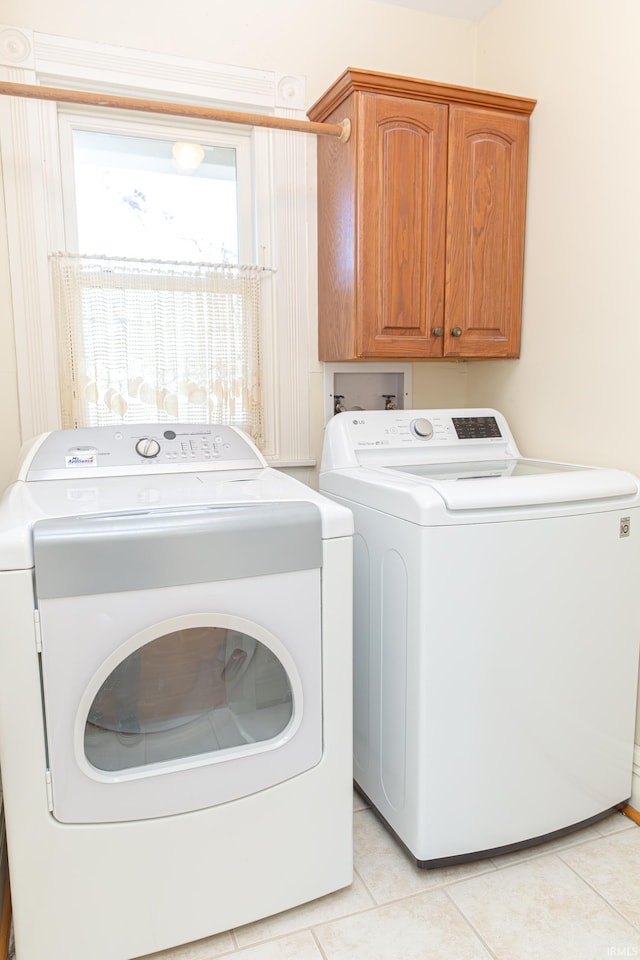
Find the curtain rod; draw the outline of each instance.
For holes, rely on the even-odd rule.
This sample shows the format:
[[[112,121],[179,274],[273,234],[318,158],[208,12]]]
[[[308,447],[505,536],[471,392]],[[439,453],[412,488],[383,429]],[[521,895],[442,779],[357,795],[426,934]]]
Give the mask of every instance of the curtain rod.
[[[142,112],[155,113],[200,119],[274,128],[296,132],[337,137],[342,143],[349,140],[351,129],[351,123],[347,118],[339,124],[298,120],[259,114],[237,112],[214,108],[106,94],[0,81],[0,95],[124,109]]]

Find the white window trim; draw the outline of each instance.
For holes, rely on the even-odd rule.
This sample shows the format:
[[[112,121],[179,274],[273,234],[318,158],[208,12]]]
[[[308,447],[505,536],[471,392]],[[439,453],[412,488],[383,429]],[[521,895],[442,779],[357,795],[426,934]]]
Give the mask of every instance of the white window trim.
[[[272,281],[264,285],[266,325],[262,357],[266,441],[264,454],[275,466],[313,466],[310,451],[309,375],[310,371],[310,324],[314,316],[309,255],[311,245],[307,185],[310,143],[315,148],[315,138],[303,134],[253,127],[253,144],[257,195],[269,199],[256,210],[260,265],[273,268]],[[64,225],[58,156],[58,106],[49,102],[0,96],[0,131],[16,348],[21,434],[23,441],[60,425],[54,324],[47,259],[48,251],[64,247]],[[0,26],[0,78],[14,82],[111,92],[119,94],[218,106],[305,120],[305,78],[266,71],[198,61],[48,35],[24,29]]]

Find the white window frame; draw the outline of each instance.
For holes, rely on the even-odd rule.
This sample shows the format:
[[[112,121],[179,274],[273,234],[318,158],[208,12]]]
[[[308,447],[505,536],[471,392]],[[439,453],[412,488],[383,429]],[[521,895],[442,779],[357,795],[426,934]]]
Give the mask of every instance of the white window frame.
[[[313,247],[310,234],[308,169],[315,138],[305,134],[254,127],[249,129],[254,175],[255,223],[258,263],[273,271],[264,286],[262,361],[265,437],[264,455],[278,466],[311,466],[310,443],[309,377],[311,371],[310,326],[315,315],[309,252]],[[0,145],[5,184],[5,204],[16,348],[21,434],[23,441],[60,425],[54,322],[47,254],[65,247],[58,116],[62,108],[51,102],[0,96]],[[305,83],[303,77],[187,59],[44,34],[20,28],[0,26],[0,78],[13,82],[96,91],[198,104],[305,120]],[[128,120],[134,122],[137,115],[127,111]],[[187,130],[189,121],[174,123]]]

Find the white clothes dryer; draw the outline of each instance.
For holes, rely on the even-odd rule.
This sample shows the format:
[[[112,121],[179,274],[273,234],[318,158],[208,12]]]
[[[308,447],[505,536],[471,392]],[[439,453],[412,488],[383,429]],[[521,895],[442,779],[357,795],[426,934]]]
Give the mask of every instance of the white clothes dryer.
[[[155,424],[58,431],[41,437],[27,450],[18,477],[0,502],[0,745],[17,959],[27,960],[126,960],[217,933],[323,895],[351,883],[351,513],[267,464],[249,439],[231,427]]]
[[[595,820],[630,798],[640,631],[640,602],[637,584],[640,556],[639,480],[627,472],[522,458],[503,415],[488,409],[341,412],[327,424],[319,488],[354,513],[354,775],[357,786],[419,865],[428,867],[495,854],[531,844]]]

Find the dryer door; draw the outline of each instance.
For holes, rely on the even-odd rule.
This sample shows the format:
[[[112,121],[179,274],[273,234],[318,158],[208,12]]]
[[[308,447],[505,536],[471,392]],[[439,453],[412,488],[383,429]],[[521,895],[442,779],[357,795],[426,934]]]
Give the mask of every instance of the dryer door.
[[[319,762],[322,752],[320,518],[312,504],[272,504],[231,508],[40,522],[35,528],[36,578],[41,625],[44,704],[54,816],[63,822],[119,821],[170,815],[237,799],[302,773]]]

